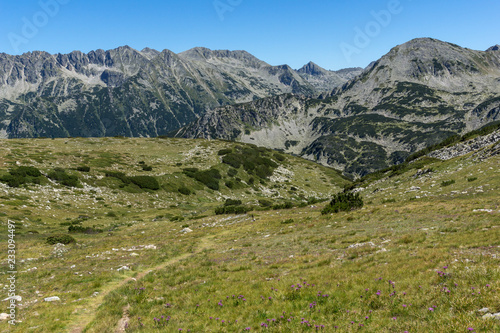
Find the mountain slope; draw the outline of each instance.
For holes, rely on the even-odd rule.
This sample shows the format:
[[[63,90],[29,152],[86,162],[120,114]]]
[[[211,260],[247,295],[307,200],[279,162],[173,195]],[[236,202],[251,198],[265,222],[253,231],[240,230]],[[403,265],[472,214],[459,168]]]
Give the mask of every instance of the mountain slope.
[[[271,331],[278,332],[387,332],[454,332],[498,332],[498,304],[500,243],[500,156],[496,142],[447,161],[424,157],[407,164],[406,169],[394,169],[363,180],[356,189],[365,204],[360,209],[322,214],[327,202],[307,200],[309,196],[326,197],[337,193],[350,182],[342,179],[335,171],[306,160],[245,144],[219,141],[148,138],[73,138],[69,139],[4,139],[0,153],[0,178],[21,167],[35,168],[42,172],[39,184],[32,182],[13,188],[0,180],[1,241],[6,244],[15,229],[15,242],[21,251],[14,265],[23,277],[16,280],[16,295],[22,298],[14,325],[1,320],[0,329],[7,332],[87,332],[110,333],[125,330],[135,332],[221,332]],[[237,170],[220,160],[239,150],[267,155],[279,165],[268,179],[258,179],[250,185],[250,175],[242,164]],[[199,180],[188,176],[196,167],[199,171],[218,170],[221,176],[219,190],[210,189]],[[77,187],[66,186],[47,177],[57,166],[78,179]],[[142,189],[127,180],[136,177],[157,179],[161,189]],[[216,215],[221,207],[252,207],[248,213]],[[3,273],[9,272],[9,254],[4,250],[0,255]],[[231,181],[241,183],[231,188],[225,185]],[[55,241],[74,241],[64,245]]]
[[[319,100],[290,95],[274,97],[244,105],[227,106],[209,112],[192,124],[180,131],[178,135],[188,137],[215,137],[242,141],[284,150],[340,169],[350,176],[360,176],[404,160],[410,153],[439,142],[450,135],[478,128],[490,122],[500,119],[500,52],[492,48],[485,52],[466,49],[433,39],[424,38],[414,40],[394,48],[387,54],[364,70],[362,74],[331,93],[327,99]],[[321,72],[313,64],[301,70],[305,72]]]

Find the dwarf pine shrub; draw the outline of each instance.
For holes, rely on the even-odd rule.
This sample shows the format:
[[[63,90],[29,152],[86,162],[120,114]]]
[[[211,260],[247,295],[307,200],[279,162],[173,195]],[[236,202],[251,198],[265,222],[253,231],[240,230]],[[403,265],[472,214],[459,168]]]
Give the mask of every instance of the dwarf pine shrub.
[[[67,174],[65,170],[61,168],[55,168],[53,171],[49,172],[48,177],[53,180],[65,186],[73,187],[77,187],[79,184],[78,177],[74,175],[71,175]]]
[[[322,214],[338,213],[340,211],[349,211],[361,208],[364,204],[362,199],[359,193],[346,192],[342,192],[335,195],[329,204],[322,210]]]
[[[49,236],[46,241],[48,244],[52,245],[60,243],[65,245],[68,244],[76,242],[76,241],[72,236],[64,234],[59,234],[57,235]]]

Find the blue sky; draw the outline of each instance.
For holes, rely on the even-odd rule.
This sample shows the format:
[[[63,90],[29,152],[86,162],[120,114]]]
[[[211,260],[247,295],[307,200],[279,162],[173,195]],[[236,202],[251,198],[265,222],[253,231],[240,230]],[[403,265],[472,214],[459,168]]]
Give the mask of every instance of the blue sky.
[[[200,45],[213,49],[245,50],[273,65],[287,64],[294,68],[299,68],[310,60],[325,68],[333,70],[357,66],[364,67],[389,51],[392,47],[418,37],[430,37],[454,43],[471,49],[484,50],[495,44],[500,44],[500,2],[496,0],[463,1],[395,0],[362,0],[340,1],[328,0],[186,0],[180,1],[146,0],[138,1],[128,0],[114,1],[98,0],[25,0],[10,1],[2,0],[0,4],[0,53],[17,54],[35,50],[43,50],[52,53],[68,53],[74,50],[88,51],[98,49],[109,49],[124,45],[140,50],[146,46],[160,50],[169,49],[177,53]]]

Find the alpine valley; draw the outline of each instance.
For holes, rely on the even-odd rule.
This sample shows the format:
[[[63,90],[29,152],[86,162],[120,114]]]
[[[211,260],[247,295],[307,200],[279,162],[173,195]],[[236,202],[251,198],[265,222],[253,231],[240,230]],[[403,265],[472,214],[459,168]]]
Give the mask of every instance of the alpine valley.
[[[225,139],[255,144],[297,155],[333,167],[354,178],[403,162],[411,153],[437,143],[452,135],[474,130],[500,119],[500,53],[498,45],[484,51],[476,51],[430,38],[419,38],[398,46],[363,70],[358,68],[330,72],[311,62],[297,71],[287,66],[272,66],[243,51],[214,51],[203,48],[195,48],[179,54],[166,50],[161,52],[149,49],[137,51],[127,46],[108,51],[98,50],[86,54],[76,51],[66,55],[35,52],[18,56],[0,55],[0,135],[9,138],[38,137],[91,137],[108,136],[152,137],[166,135],[189,138]]]

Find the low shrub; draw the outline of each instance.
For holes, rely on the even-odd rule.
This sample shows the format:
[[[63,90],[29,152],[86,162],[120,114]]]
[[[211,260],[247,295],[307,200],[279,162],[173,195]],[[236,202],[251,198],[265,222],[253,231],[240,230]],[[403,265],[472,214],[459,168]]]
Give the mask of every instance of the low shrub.
[[[263,207],[271,207],[273,203],[272,202],[272,201],[264,199],[259,199],[258,201],[260,206]]]
[[[273,155],[275,159],[281,162],[285,161],[285,157],[282,155],[277,153]]]
[[[35,167],[27,166],[19,166],[18,168],[9,170],[9,173],[14,176],[27,177],[38,177],[42,176],[41,172],[36,168]]]
[[[236,169],[232,168],[230,168],[227,173],[229,177],[235,177],[237,175],[238,171]]]
[[[9,174],[4,176],[0,178],[0,181],[4,182],[10,187],[18,187],[24,184],[29,183],[40,184],[41,179],[42,175],[40,171],[34,167],[26,166],[20,166],[16,168],[9,170]]]
[[[67,174],[65,170],[61,168],[55,168],[53,171],[49,172],[48,177],[53,180],[65,186],[73,187],[77,187],[79,184],[78,177],[75,175],[71,175]]]
[[[221,156],[226,155],[233,152],[233,150],[229,148],[225,149],[222,149],[218,151],[218,155]]]
[[[294,207],[293,203],[291,202],[286,202],[282,204],[277,204],[272,206],[273,210],[290,209]]]
[[[158,181],[154,177],[150,176],[135,176],[127,178],[134,184],[138,186],[143,189],[158,190],[160,189],[160,185]]]
[[[88,166],[80,166],[76,168],[77,171],[84,172],[90,172],[90,167]]]
[[[131,182],[129,178],[122,172],[110,171],[106,171],[105,174],[106,177],[111,177],[116,178],[122,181],[123,183],[128,184]]]
[[[178,191],[180,193],[184,195],[189,195],[193,192],[191,190],[186,187],[183,186],[179,188]]]
[[[442,187],[445,187],[451,185],[455,183],[455,180],[445,180],[447,181],[442,181],[441,184]]]
[[[252,208],[247,206],[221,206],[223,207],[218,207],[214,210],[216,215],[229,214],[245,214],[250,211],[252,210]]]
[[[478,177],[471,177],[467,178],[468,183],[469,182],[472,182],[478,179],[476,178]]]
[[[101,233],[104,231],[103,230],[93,227],[84,227],[80,225],[72,225],[68,227],[68,232],[71,233],[75,233],[94,234]]]
[[[218,169],[213,169],[205,170],[201,171],[196,168],[187,168],[182,171],[187,175],[187,176],[193,178],[202,183],[209,188],[213,190],[219,190],[219,181],[222,177]]]
[[[342,192],[335,195],[329,204],[323,209],[321,213],[324,214],[337,213],[340,211],[349,211],[357,209],[362,208],[364,203],[359,193],[346,192]]]
[[[65,234],[59,234],[57,235],[49,236],[46,240],[47,243],[51,245],[57,244],[59,243],[64,244],[66,245],[71,243],[75,243],[76,241],[72,236]]]
[[[224,204],[225,207],[230,206],[237,206],[242,204],[242,201],[241,200],[233,199],[226,199],[225,203]]]

